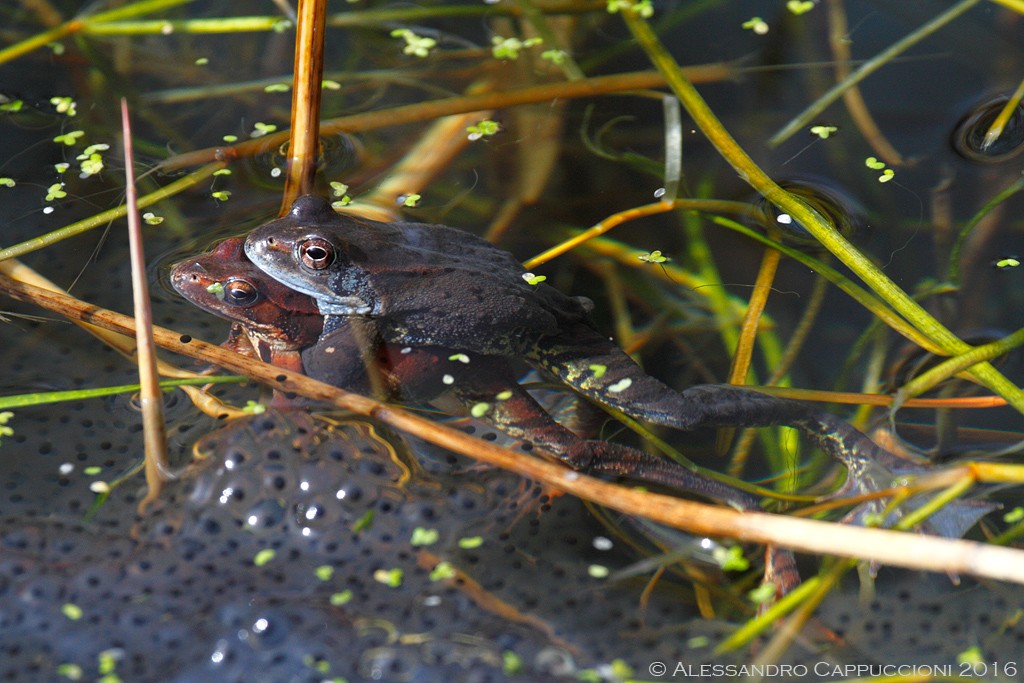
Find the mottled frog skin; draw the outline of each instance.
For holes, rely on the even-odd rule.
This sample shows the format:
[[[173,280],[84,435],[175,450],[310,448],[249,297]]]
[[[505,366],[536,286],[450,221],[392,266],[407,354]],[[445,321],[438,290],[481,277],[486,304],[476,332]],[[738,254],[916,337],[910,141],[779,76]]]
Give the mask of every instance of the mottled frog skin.
[[[255,348],[270,349],[266,361],[298,369],[318,379],[359,392],[379,391],[383,398],[439,403],[442,408],[461,408],[460,412],[469,412],[484,402],[490,406],[482,418],[515,438],[550,451],[575,464],[588,463],[593,471],[623,474],[688,490],[750,510],[757,502],[737,490],[699,476],[671,463],[620,445],[581,438],[558,423],[520,387],[505,357],[477,355],[476,360],[437,346],[410,346],[378,342],[370,317],[358,314],[338,316],[329,332],[319,336],[325,322],[312,298],[292,290],[257,270],[240,249],[241,239],[231,238],[209,252],[174,265],[170,278],[176,290],[199,307],[241,325]],[[231,294],[244,283],[244,296]]]
[[[244,354],[278,366],[300,372],[304,371],[303,352],[309,350],[323,336],[324,320],[313,298],[287,287],[254,266],[243,253],[243,239],[235,237],[222,241],[211,251],[180,262],[172,267],[170,276],[171,284],[179,294],[204,310],[234,323],[226,346]],[[364,363],[353,363],[352,358],[360,358],[368,347],[358,335],[360,323],[356,315],[344,320],[331,335],[330,340],[316,350],[314,364],[320,359],[332,364],[334,354],[347,360],[345,365],[361,369],[372,367],[378,374],[372,382],[366,374],[350,373],[350,389],[366,393],[377,391],[384,398],[414,398],[419,376],[430,376],[440,361],[427,349],[396,349],[389,345],[381,345],[376,358],[366,358]]]
[[[323,318],[312,298],[283,285],[255,267],[244,255],[242,238],[230,238],[220,243],[212,251],[178,263],[171,269],[171,285],[183,296],[202,309],[233,322],[232,335],[226,344],[233,349],[275,365],[301,372],[300,350],[315,343],[323,331]]]
[[[758,427],[786,424],[800,429],[849,468],[848,487],[855,488],[861,472],[883,453],[873,442],[839,418],[806,405],[733,386],[701,385],[680,392],[649,376],[589,322],[587,300],[570,297],[545,284],[530,285],[523,278],[524,270],[512,255],[471,234],[445,226],[410,223],[383,223],[336,214],[325,199],[311,195],[298,198],[287,215],[258,227],[246,238],[245,253],[254,264],[281,282],[315,298],[321,312],[328,316],[327,333],[357,315],[376,344],[434,346],[467,356],[476,384],[455,389],[501,410],[495,395],[516,385],[507,366],[510,360],[524,360],[593,400],[640,420],[684,430],[706,427]],[[586,470],[599,462],[611,472],[612,466],[575,447],[568,453],[551,448],[572,466]],[[339,383],[345,382],[345,368],[319,361],[306,368],[312,376]],[[617,472],[634,477],[642,463],[626,461]],[[510,428],[500,415],[490,415],[498,428]]]

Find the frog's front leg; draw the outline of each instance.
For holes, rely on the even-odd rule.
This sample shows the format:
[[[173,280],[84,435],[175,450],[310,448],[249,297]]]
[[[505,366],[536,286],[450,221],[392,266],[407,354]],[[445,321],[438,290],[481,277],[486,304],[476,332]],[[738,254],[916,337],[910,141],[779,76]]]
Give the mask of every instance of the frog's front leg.
[[[325,325],[325,331],[316,344],[303,350],[301,356],[303,371],[309,376],[320,381],[358,393],[368,393],[384,398],[391,396],[394,388],[377,360],[381,346],[372,320],[358,316],[330,316]]]

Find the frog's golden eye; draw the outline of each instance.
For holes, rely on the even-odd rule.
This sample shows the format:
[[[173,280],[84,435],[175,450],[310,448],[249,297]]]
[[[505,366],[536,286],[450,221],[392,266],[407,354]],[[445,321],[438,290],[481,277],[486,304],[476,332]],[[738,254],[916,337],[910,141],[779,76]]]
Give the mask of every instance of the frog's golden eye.
[[[320,238],[309,238],[300,243],[298,247],[298,253],[302,264],[307,268],[311,270],[322,270],[328,268],[333,262],[335,258],[335,251],[333,245],[327,240]]]
[[[249,281],[242,279],[230,279],[223,286],[224,302],[228,304],[241,307],[250,306],[254,304],[258,301],[260,295],[258,289]]]

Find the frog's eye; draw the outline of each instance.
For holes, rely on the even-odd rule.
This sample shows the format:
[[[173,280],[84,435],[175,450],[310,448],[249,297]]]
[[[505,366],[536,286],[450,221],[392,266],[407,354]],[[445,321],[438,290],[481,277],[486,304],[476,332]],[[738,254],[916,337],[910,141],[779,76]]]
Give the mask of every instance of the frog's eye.
[[[298,253],[302,263],[305,267],[311,270],[322,270],[328,268],[333,262],[335,258],[335,251],[333,245],[327,240],[320,238],[309,238],[298,245]]]
[[[259,290],[250,282],[243,279],[232,279],[225,283],[223,288],[224,302],[230,305],[242,307],[254,305],[259,298]]]

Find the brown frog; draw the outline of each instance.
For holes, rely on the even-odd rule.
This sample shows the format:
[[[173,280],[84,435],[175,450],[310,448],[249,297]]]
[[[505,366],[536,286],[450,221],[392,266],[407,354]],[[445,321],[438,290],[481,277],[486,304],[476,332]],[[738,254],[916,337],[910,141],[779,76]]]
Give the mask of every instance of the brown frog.
[[[757,508],[755,500],[730,487],[699,476],[672,463],[617,444],[582,438],[559,424],[519,385],[508,361],[501,356],[470,358],[440,347],[381,343],[373,334],[372,318],[356,315],[337,317],[329,332],[317,337],[325,322],[312,298],[290,289],[256,269],[239,248],[241,239],[233,238],[221,243],[212,251],[176,264],[170,278],[176,290],[201,308],[240,325],[264,361],[299,369],[314,377],[353,390],[361,391],[383,387],[384,398],[438,403],[451,412],[452,404],[485,420],[519,440],[545,449],[573,463],[592,462],[592,469],[660,483],[698,493],[748,509]]]
[[[236,237],[222,241],[212,251],[176,264],[171,270],[171,285],[181,294],[194,304],[233,323],[231,335],[225,344],[235,350],[281,367],[302,372],[300,351],[316,342],[323,330],[323,319],[313,299],[281,284],[258,269],[246,258],[243,249],[244,240]]]
[[[211,251],[180,262],[172,267],[170,280],[174,289],[195,305],[233,323],[229,338],[224,345],[238,352],[287,369],[303,372],[302,352],[315,344],[323,333],[324,319],[317,307],[315,300],[280,283],[255,267],[243,253],[243,239],[236,237],[222,241]],[[366,374],[361,374],[352,389],[367,392],[375,389],[387,398],[398,398],[403,387],[413,389],[417,384],[417,376],[427,372],[440,361],[427,350],[403,351],[383,344],[375,358],[365,358],[362,367],[374,370],[373,380]],[[351,361],[354,353],[361,354],[364,346],[356,336],[357,321],[349,320],[332,335],[332,341],[318,349],[316,357],[329,359],[335,352]]]
[[[255,265],[283,283],[315,298],[320,311],[327,316],[324,339],[353,319],[358,321],[376,349],[382,344],[445,349],[440,355],[459,359],[476,370],[469,385],[451,384],[466,400],[488,405],[486,416],[506,431],[520,433],[518,425],[505,419],[498,396],[510,391],[519,396],[509,362],[522,359],[592,400],[647,422],[684,430],[706,427],[760,427],[786,424],[798,428],[849,469],[847,489],[859,489],[863,473],[877,460],[892,457],[843,420],[804,404],[733,386],[703,385],[677,391],[648,375],[589,321],[590,301],[568,296],[527,276],[513,256],[476,236],[447,226],[412,223],[384,223],[336,214],[325,199],[310,195],[298,198],[287,215],[258,227],[246,238],[245,253]],[[615,456],[597,441],[583,444],[543,443],[575,469],[592,469],[650,480],[651,458],[612,460]],[[345,387],[353,370],[338,357],[323,358],[319,343],[303,356],[310,375]]]

